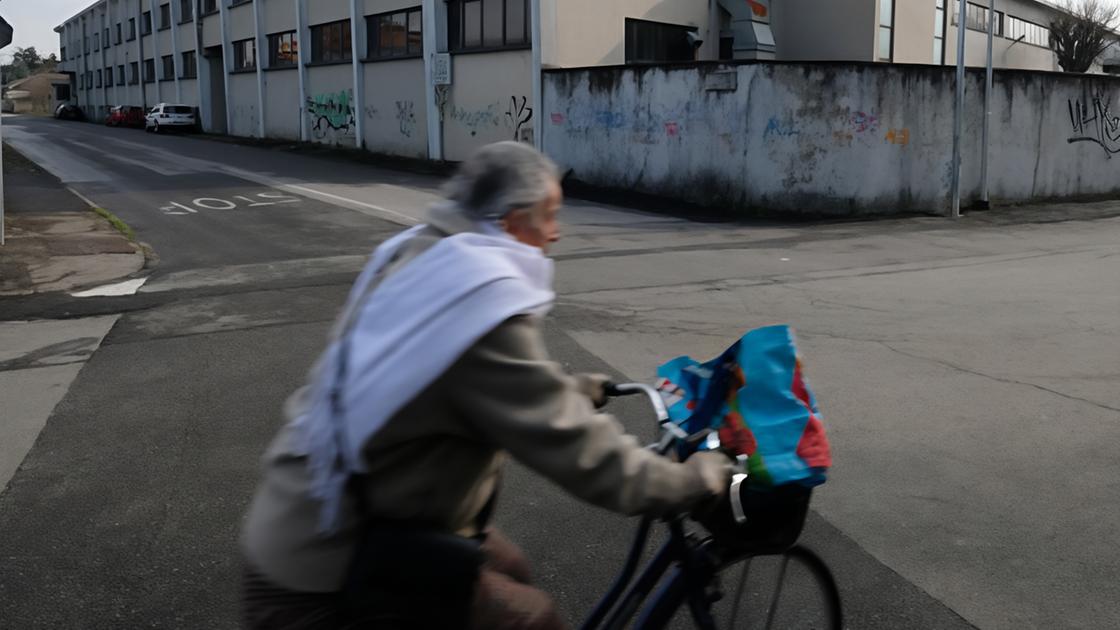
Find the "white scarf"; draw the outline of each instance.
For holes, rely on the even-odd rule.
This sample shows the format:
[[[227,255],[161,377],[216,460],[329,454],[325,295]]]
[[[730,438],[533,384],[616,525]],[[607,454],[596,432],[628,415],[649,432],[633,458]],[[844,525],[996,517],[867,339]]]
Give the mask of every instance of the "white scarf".
[[[312,496],[322,502],[319,532],[330,533],[337,524],[339,504],[348,476],[367,472],[361,451],[367,442],[393,416],[451,367],[472,345],[511,316],[546,314],[553,304],[553,263],[537,248],[522,244],[505,234],[460,233],[446,237],[390,275],[369,293],[367,289],[379,271],[407,241],[426,227],[417,226],[380,245],[350,293],[340,332],[325,351],[318,380],[313,386],[311,402],[294,421],[294,452],[308,457]],[[331,397],[338,396],[337,414]],[[340,359],[345,353],[345,366],[340,370]]]

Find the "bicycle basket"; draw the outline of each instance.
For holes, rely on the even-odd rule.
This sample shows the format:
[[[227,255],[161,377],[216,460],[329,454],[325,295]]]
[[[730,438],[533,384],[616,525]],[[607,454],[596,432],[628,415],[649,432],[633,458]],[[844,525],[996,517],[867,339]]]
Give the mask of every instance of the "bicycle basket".
[[[698,519],[722,546],[735,553],[765,554],[780,553],[792,546],[799,538],[807,515],[812,489],[797,483],[778,486],[761,485],[744,482],[738,487],[739,499],[745,521],[738,522],[730,500],[726,498],[710,513]]]

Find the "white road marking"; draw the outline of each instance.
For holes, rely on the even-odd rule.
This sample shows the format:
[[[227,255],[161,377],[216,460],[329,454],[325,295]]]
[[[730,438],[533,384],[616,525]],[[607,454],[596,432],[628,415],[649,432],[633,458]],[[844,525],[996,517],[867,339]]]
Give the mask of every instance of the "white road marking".
[[[172,167],[161,166],[164,162],[156,160],[147,161],[139,159],[135,159],[127,157],[118,153],[104,151],[104,149],[90,144],[67,138],[66,142],[101,154],[110,159],[118,162],[135,166],[149,170],[163,176],[177,176],[191,173],[196,171],[192,170]]]
[[[71,293],[71,296],[80,298],[93,297],[111,297],[131,295],[135,294],[144,285],[148,278],[143,277],[97,287],[87,290],[79,292]]]
[[[72,187],[67,187],[67,190],[91,207],[91,208],[100,207],[100,206],[92,201],[87,197],[80,193]]]

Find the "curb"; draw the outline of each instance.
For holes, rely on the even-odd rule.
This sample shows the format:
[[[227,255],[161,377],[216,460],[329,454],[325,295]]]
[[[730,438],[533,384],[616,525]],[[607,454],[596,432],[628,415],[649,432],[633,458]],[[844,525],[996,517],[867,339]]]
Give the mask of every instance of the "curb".
[[[108,221],[110,225],[124,236],[132,243],[137,246],[144,257],[144,264],[142,269],[150,269],[158,263],[158,257],[150,245],[137,240],[135,231],[126,222],[110,211],[94,202],[71,187],[67,186],[67,190],[89,206],[91,211]]]

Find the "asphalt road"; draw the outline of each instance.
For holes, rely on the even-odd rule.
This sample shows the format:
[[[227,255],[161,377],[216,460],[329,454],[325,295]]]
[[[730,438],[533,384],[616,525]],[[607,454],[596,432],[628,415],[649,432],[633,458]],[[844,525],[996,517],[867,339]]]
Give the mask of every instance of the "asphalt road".
[[[832,480],[819,491],[804,540],[824,556],[838,575],[851,628],[1108,627],[1119,624],[1116,490],[1118,284],[1116,207],[1104,205],[970,217],[956,226],[933,218],[794,226],[697,223],[573,200],[565,214],[567,237],[557,252],[560,301],[547,329],[550,350],[567,367],[642,380],[659,361],[683,353],[711,356],[748,327],[781,320],[797,324],[838,460]],[[237,529],[256,479],[258,458],[280,421],[279,407],[310,365],[365,253],[404,223],[418,220],[440,181],[320,156],[35,119],[5,119],[4,133],[25,153],[131,224],[160,257],[146,285],[134,296],[80,300],[56,296],[0,303],[0,319],[122,314],[75,380],[0,500],[0,628],[223,628],[236,626]],[[528,551],[541,582],[574,623],[589,609],[622,562],[635,522],[578,504],[545,481],[515,466],[508,476],[497,522]],[[650,421],[638,403],[627,401],[618,412],[630,430],[651,437]]]

